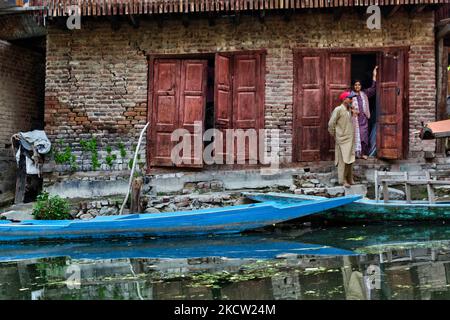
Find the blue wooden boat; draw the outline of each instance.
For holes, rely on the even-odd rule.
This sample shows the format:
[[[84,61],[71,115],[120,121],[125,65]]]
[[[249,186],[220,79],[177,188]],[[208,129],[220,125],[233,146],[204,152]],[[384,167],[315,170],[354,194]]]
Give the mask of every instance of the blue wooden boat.
[[[365,199],[361,199],[346,205],[330,209],[316,216],[318,218],[324,218],[328,220],[353,222],[358,221],[364,222],[405,221],[421,221],[444,220],[450,220],[450,202],[442,202],[430,203],[427,201],[421,201],[413,200],[409,202],[400,200],[391,200],[388,202]],[[275,201],[279,199],[289,198],[293,201],[320,201],[328,198],[316,196],[300,195],[277,193],[247,193],[246,196],[256,201]]]
[[[285,200],[272,201],[220,208],[152,214],[135,214],[111,216],[103,216],[88,220],[29,220],[16,223],[9,221],[0,221],[0,242],[21,241],[70,240],[77,239],[130,238],[154,236],[176,236],[236,233],[275,224],[289,220],[310,215],[353,202],[361,198],[360,196],[346,196],[337,198],[316,200],[308,200],[300,202],[293,202]]]

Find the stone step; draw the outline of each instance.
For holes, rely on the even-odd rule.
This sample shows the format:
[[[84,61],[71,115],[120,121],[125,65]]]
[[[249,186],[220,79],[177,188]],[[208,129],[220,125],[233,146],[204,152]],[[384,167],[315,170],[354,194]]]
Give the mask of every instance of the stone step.
[[[364,198],[367,194],[367,186],[362,184],[355,184],[357,185],[353,185],[349,188],[345,188],[345,195],[362,195]]]

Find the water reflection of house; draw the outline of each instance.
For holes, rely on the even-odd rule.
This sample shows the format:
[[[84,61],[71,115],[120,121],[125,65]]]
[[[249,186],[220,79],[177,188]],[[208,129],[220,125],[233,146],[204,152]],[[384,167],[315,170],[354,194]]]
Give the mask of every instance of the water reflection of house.
[[[225,285],[221,288],[221,296],[223,299],[232,300],[273,300],[272,287],[272,282],[270,278],[265,278],[263,279],[259,279],[247,281],[232,283]]]
[[[168,282],[158,282],[153,284],[153,300],[170,300],[174,299],[191,300],[209,300],[213,299],[212,288],[203,286],[198,287],[194,287],[190,286],[190,282],[185,280],[178,280],[180,279]]]

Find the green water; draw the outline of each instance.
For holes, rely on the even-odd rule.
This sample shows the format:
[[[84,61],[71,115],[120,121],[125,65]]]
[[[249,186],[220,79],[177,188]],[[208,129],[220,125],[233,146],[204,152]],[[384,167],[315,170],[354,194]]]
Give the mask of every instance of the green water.
[[[67,245],[27,246],[11,248],[0,246],[0,299],[151,299],[155,300],[172,299],[217,299],[226,300],[233,299],[268,300],[289,299],[301,300],[318,299],[363,299],[380,300],[407,299],[450,299],[450,226],[442,224],[422,225],[390,225],[309,228],[297,227],[270,230],[260,233],[235,237],[192,239],[158,242],[153,239],[138,242]],[[343,254],[325,255],[317,254],[330,247],[342,250]],[[308,255],[296,248],[305,244],[312,245],[315,249]],[[198,257],[194,252],[198,247]],[[246,247],[250,243],[255,247]]]

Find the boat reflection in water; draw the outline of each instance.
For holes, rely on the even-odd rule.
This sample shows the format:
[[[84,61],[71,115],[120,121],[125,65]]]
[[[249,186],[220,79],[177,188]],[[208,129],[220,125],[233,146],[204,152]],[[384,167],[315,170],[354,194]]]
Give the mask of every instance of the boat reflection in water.
[[[0,253],[0,299],[241,299],[450,299],[450,227],[443,225],[400,226],[396,225],[373,226],[332,227],[307,231],[295,229],[237,236],[165,240],[157,239],[130,241],[28,245],[1,245]]]

